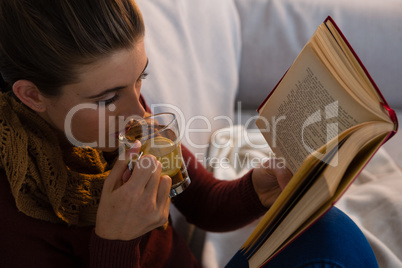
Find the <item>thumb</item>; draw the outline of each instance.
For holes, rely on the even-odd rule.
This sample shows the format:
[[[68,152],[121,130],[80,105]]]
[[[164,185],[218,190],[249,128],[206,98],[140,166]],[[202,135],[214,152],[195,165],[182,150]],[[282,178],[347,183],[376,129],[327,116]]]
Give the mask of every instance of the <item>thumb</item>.
[[[276,178],[278,184],[281,190],[283,190],[289,182],[293,176],[289,169],[287,168],[281,160],[275,158],[271,158],[266,163],[265,161],[264,166],[269,168],[265,168],[265,171],[267,174]]]
[[[283,190],[287,185],[291,179],[292,177],[292,173],[287,169],[286,169],[279,175],[278,176],[278,183],[282,191]]]
[[[104,185],[105,190],[112,191],[120,186],[122,182],[123,175],[128,168],[128,165],[130,161],[133,157],[139,153],[141,147],[141,143],[137,140],[136,140],[130,149],[121,153],[115,163],[109,175],[106,179]]]
[[[285,188],[291,179],[293,175],[290,171],[280,160],[276,159],[274,159],[273,162],[273,170],[274,175],[277,179],[277,181],[282,191]]]

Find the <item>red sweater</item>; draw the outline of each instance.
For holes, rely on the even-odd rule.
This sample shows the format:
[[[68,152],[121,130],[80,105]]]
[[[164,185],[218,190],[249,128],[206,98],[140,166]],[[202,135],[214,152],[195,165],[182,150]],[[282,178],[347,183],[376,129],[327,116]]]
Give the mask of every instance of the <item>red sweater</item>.
[[[154,230],[139,238],[129,241],[115,241],[102,239],[95,234],[92,227],[70,227],[60,224],[55,224],[31,218],[17,210],[5,172],[0,170],[0,258],[4,267],[136,267],[199,267],[187,244],[175,231],[170,225],[166,230]],[[192,182],[186,190],[172,201],[177,208],[185,215],[188,221],[203,229],[211,231],[229,231],[240,227],[259,217],[266,209],[261,205],[252,185],[250,172],[241,179],[232,181],[218,181],[195,158],[187,149],[183,147],[184,162],[188,164],[188,172]]]

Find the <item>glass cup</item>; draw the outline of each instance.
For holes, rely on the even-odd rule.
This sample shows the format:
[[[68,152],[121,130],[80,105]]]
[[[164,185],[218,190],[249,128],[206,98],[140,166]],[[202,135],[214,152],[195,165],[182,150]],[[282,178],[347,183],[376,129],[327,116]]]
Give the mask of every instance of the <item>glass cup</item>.
[[[126,123],[125,130],[119,133],[119,141],[125,150],[129,149],[137,139],[141,142],[141,146],[140,153],[131,160],[129,164],[130,171],[132,170],[136,161],[138,161],[143,155],[150,154],[155,156],[162,165],[162,175],[167,175],[171,177],[172,181],[172,185],[169,196],[171,198],[176,196],[184,191],[191,182],[185,165],[182,156],[178,124],[176,116],[172,113],[159,113],[145,118],[133,119]]]

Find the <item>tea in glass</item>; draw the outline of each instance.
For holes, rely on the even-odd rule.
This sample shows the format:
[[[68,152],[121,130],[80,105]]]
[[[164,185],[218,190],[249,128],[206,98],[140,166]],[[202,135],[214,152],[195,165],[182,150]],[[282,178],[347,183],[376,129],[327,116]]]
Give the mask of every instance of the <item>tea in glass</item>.
[[[171,177],[172,181],[172,187],[169,196],[173,197],[181,193],[191,182],[185,165],[182,156],[178,124],[176,116],[171,113],[160,113],[145,118],[130,120],[124,131],[119,134],[119,141],[127,150],[138,139],[141,143],[141,147],[139,155],[130,162],[130,169],[133,169],[133,163],[137,161],[141,156],[149,154],[154,155],[162,165],[162,175],[167,175]]]

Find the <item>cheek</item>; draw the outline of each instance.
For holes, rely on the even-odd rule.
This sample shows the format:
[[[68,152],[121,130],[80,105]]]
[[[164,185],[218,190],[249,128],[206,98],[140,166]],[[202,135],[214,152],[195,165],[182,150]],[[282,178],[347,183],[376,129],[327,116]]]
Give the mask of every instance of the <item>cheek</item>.
[[[100,109],[95,110],[91,109],[86,109],[78,112],[71,118],[70,126],[65,128],[66,135],[71,137],[73,135],[74,139],[78,141],[78,144],[73,145],[79,145],[83,143],[89,146],[101,148],[116,148],[117,146],[116,132],[118,131],[117,121],[115,115],[107,111]],[[70,138],[70,143],[72,140]]]
[[[67,115],[64,128],[64,132],[69,139],[74,145],[78,145],[81,143],[90,143],[97,142],[99,134],[97,134],[101,131],[99,128],[99,112],[95,110],[91,109],[83,109],[73,114]]]

